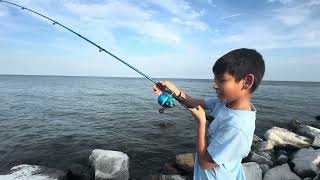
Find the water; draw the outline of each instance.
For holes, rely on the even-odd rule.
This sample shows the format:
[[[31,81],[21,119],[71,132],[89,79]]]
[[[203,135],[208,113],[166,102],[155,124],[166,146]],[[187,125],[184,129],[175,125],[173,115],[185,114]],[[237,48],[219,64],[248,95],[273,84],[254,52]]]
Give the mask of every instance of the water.
[[[1,75],[0,83],[0,174],[7,173],[12,166],[26,163],[46,166],[61,169],[67,169],[75,165],[87,166],[88,158],[93,149],[102,149],[117,150],[127,153],[130,158],[130,173],[133,178],[151,174],[155,174],[160,170],[164,163],[174,159],[176,154],[195,151],[196,122],[186,110],[180,106],[163,114],[158,113],[159,106],[153,93],[150,82],[144,79],[136,78],[71,77],[41,76],[9,76]],[[285,127],[292,118],[297,118],[308,124],[317,122],[313,117],[320,114],[320,83],[302,82],[277,82],[265,81],[259,88],[255,94],[253,102],[258,110],[256,126],[256,134],[262,136],[267,129],[273,126]],[[171,81],[194,97],[215,96],[212,89],[211,80],[195,80],[171,79]],[[175,122],[175,127],[162,128],[158,125],[164,122]]]

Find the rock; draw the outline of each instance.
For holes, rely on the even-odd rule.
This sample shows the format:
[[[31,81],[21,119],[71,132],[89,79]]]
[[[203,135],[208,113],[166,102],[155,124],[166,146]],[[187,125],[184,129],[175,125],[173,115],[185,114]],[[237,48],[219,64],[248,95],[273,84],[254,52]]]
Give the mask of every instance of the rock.
[[[307,177],[307,178],[302,179],[304,180],[313,180],[313,178],[311,177]]]
[[[66,180],[92,180],[94,176],[94,175],[91,171],[90,167],[86,167],[79,164],[72,164],[68,169],[66,177],[67,177]]]
[[[89,160],[93,167],[95,172],[95,180],[113,179],[116,180],[124,180],[129,178],[129,157],[124,153],[117,151],[105,150],[96,149],[94,150],[93,150],[91,156],[90,154]]]
[[[254,150],[261,151],[268,151],[273,149],[274,147],[274,143],[271,141],[262,141],[264,142],[260,142],[256,144],[253,148]]]
[[[277,166],[269,170],[265,175],[263,179],[264,180],[301,180],[301,178],[291,171],[289,166],[287,163],[280,166]]]
[[[166,175],[173,175],[180,174],[179,171],[178,171],[173,163],[165,163],[164,167],[163,168],[163,173]]]
[[[315,178],[312,180],[320,180],[320,171]]]
[[[312,139],[302,136],[301,136],[286,129],[277,127],[272,127],[274,128],[269,129],[264,135],[267,140],[268,145],[269,149],[268,147],[269,150],[271,146],[279,146],[281,147],[289,145],[297,148],[301,148],[310,147],[312,142]]]
[[[144,177],[138,179],[140,180],[159,180],[159,176],[157,175],[151,175],[147,176]],[[135,179],[130,179],[133,180],[137,180]]]
[[[277,153],[278,156],[284,155],[287,156],[287,152],[284,150],[279,150]]]
[[[259,165],[262,171],[262,173],[263,177],[266,173],[267,172],[271,169],[270,168],[269,166],[265,164],[260,164],[262,165]]]
[[[160,177],[159,175],[159,180],[186,180],[186,178],[182,176],[178,175],[161,175]]]
[[[266,164],[270,166],[273,166],[273,162],[270,160],[271,158],[269,159],[256,153],[252,151],[251,151],[246,159],[247,159],[247,162],[255,162],[259,164]]]
[[[310,123],[309,125],[316,128],[320,129],[320,123]]]
[[[254,134],[252,141],[252,145],[255,145],[261,142],[263,142],[263,139],[258,136]]]
[[[186,153],[188,154],[182,154],[176,155],[176,162],[178,169],[180,169],[188,173],[192,173],[193,172],[194,164],[195,155],[191,153]]]
[[[292,162],[294,164],[294,168],[293,170],[301,177],[311,177],[316,176],[316,174],[320,169],[319,165],[320,161],[320,149],[316,150],[312,149],[313,148],[310,148],[306,149],[302,149],[296,152],[296,154],[294,154]]]
[[[270,160],[272,159],[270,154],[268,152],[264,151],[253,151],[256,153]]]
[[[288,162],[288,157],[284,155],[280,155],[277,159],[278,160],[276,160],[278,165],[280,165]]]
[[[302,124],[302,123],[297,120],[293,119],[290,123],[290,125],[295,131],[297,133],[301,135],[306,136],[310,138],[314,138],[318,135],[320,135],[320,129],[318,129],[314,127]]]
[[[4,175],[0,175],[0,180],[56,180],[64,178],[66,174],[63,171],[55,169],[44,167],[33,165],[21,164],[23,165],[14,166],[16,167],[11,168],[11,174]]]
[[[320,120],[320,115],[319,115],[315,117],[316,120]]]
[[[242,166],[245,174],[246,180],[262,180],[262,170],[261,170],[259,165],[257,163],[253,162],[249,162],[247,163],[242,163]]]
[[[320,135],[319,135],[315,137],[313,142],[312,145],[313,147],[320,148]]]

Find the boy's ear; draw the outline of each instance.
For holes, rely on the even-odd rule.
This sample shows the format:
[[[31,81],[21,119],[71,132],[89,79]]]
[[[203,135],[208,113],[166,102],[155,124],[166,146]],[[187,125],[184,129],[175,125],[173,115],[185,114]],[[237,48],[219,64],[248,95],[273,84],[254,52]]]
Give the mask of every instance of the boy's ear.
[[[253,74],[247,74],[244,79],[243,84],[244,82],[243,87],[245,89],[251,89],[252,85],[253,87],[254,80],[255,78]]]

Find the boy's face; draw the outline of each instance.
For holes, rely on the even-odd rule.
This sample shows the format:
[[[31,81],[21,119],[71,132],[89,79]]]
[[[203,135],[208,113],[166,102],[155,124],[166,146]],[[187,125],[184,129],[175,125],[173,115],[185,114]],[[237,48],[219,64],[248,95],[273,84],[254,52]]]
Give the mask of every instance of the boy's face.
[[[247,93],[247,89],[245,89],[243,88],[244,82],[244,80],[240,80],[238,83],[233,76],[228,73],[224,73],[224,74],[219,76],[215,76],[215,82],[213,86],[213,87],[216,92],[218,97],[222,102],[227,103],[233,102],[240,99]]]

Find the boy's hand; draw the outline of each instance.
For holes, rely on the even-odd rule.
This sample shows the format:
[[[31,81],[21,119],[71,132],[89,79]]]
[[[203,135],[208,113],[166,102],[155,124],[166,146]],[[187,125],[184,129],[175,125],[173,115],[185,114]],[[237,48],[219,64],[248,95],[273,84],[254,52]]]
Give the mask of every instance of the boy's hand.
[[[180,90],[174,85],[170,82],[168,81],[162,81],[164,82],[160,82],[162,86],[166,87],[172,91],[177,95],[180,93]],[[158,96],[160,96],[163,92],[155,85],[154,84],[153,89],[154,93]]]
[[[205,124],[206,122],[206,117],[205,112],[202,108],[201,106],[197,106],[197,108],[189,108],[189,110],[192,114],[195,119],[197,120],[198,124]]]

